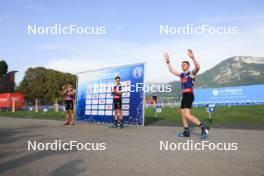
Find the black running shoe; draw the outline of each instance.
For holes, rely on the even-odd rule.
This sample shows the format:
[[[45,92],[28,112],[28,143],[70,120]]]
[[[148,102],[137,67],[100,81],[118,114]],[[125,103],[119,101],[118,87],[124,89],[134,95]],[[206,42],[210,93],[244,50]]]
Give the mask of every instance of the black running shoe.
[[[177,137],[190,137],[190,133],[188,133],[185,129],[184,131],[177,134]]]
[[[117,124],[113,124],[112,127],[113,128],[117,128],[119,126]]]
[[[123,123],[120,123],[119,128],[122,129],[123,127]]]

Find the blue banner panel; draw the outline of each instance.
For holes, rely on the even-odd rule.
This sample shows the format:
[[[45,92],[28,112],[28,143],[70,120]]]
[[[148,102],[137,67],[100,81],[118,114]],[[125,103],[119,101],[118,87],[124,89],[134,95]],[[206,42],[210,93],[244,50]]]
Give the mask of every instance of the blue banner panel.
[[[216,88],[200,89],[194,89],[195,97],[194,105],[202,105],[210,104],[231,105],[237,105],[258,104],[264,104],[264,95],[263,91],[264,89],[264,85],[252,85],[248,86],[227,87]]]
[[[124,117],[124,122],[128,124],[135,125],[144,125],[144,93],[143,89],[144,83],[144,71],[145,67],[144,62],[140,64],[128,65],[124,66],[108,68],[94,71],[85,72],[78,74],[78,83],[76,105],[76,119],[79,120],[86,121],[94,123],[113,123],[114,119],[113,98],[111,91],[113,86],[115,85],[115,76],[121,76],[122,94],[122,110]]]

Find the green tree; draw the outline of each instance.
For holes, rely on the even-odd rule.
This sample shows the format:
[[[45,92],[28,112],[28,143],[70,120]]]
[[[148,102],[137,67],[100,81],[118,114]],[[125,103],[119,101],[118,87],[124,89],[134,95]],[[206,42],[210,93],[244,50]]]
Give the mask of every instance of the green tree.
[[[63,98],[61,95],[62,87],[70,82],[75,86],[76,78],[76,76],[68,73],[63,73],[55,70],[43,68],[44,67],[38,67],[36,68],[29,68],[25,73],[25,75],[19,86],[17,90],[17,92],[21,92],[25,94],[25,98],[30,101],[31,99],[32,103],[36,98],[41,100],[42,104],[53,104],[57,98],[58,102],[62,102]]]
[[[2,60],[0,60],[0,77],[1,77],[7,73],[8,69],[8,63],[7,65],[6,61]]]

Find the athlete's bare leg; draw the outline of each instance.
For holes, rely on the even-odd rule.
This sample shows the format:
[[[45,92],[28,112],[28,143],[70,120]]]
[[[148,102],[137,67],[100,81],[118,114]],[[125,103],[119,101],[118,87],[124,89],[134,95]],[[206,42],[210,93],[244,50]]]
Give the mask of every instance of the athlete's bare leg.
[[[117,120],[118,120],[118,110],[115,110],[114,113],[114,119]]]
[[[188,128],[188,122],[185,117],[185,110],[183,109],[181,109],[181,111],[182,123],[184,128]]]
[[[118,112],[120,121],[121,120],[123,120],[123,115],[122,110],[119,109]]]
[[[118,114],[118,118],[120,121],[120,128],[123,128],[123,114],[121,109],[119,109],[117,110]]]
[[[67,125],[69,125],[69,110],[66,110],[66,120],[64,124]]]
[[[75,125],[75,119],[74,110],[69,110],[70,115],[71,117],[72,125]]]
[[[117,127],[118,119],[118,110],[114,110],[114,127]]]
[[[202,123],[197,119],[198,118],[192,115],[191,114],[191,109],[185,108],[184,111],[184,116],[186,119],[187,120],[191,121],[193,123],[198,126]]]

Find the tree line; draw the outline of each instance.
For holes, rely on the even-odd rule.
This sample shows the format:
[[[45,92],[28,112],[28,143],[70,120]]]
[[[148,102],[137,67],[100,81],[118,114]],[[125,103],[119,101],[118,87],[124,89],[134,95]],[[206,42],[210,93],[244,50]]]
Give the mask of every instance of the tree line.
[[[62,95],[61,95],[63,87],[64,86],[70,83],[75,87],[76,85],[76,76],[72,74],[60,72],[52,69],[47,69],[43,67],[38,67],[34,68],[28,68],[25,73],[25,75],[23,79],[20,83],[16,90],[16,92],[20,92],[24,94],[27,102],[28,103],[34,104],[35,99],[39,99],[40,103],[45,105],[52,104],[53,104],[57,99],[58,103],[62,103],[63,99]]]

